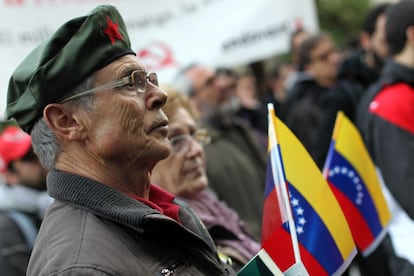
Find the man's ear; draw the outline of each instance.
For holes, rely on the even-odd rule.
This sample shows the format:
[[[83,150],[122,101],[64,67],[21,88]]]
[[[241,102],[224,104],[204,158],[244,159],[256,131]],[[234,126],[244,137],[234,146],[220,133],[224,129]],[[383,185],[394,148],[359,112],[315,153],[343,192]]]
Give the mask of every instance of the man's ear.
[[[48,105],[44,108],[43,115],[46,123],[50,129],[54,132],[56,136],[66,140],[82,140],[84,136],[84,128],[79,122],[75,114],[74,113],[74,109],[67,106],[60,104],[54,103]]]

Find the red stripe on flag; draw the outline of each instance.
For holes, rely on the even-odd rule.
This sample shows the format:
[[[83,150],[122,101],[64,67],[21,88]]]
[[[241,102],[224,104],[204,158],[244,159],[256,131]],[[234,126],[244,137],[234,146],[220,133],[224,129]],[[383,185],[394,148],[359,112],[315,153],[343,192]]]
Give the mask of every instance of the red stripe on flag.
[[[263,243],[263,247],[269,255],[281,270],[283,272],[290,268],[295,262],[292,244],[290,235],[287,230],[282,227],[280,227]],[[309,275],[328,276],[328,274],[320,264],[313,256],[308,250],[299,244],[301,258],[309,274]],[[322,243],[324,241],[319,241]]]
[[[369,247],[375,238],[370,229],[366,221],[360,213],[358,209],[349,198],[345,195],[338,189],[329,181],[328,181],[331,188],[340,205],[344,212],[344,214],[350,226],[351,231],[355,242],[361,251],[363,251],[368,247]]]
[[[307,270],[310,276],[311,275],[326,276],[330,275],[327,272],[313,256],[307,249],[299,244],[301,258],[303,263]],[[322,245],[323,241],[319,241]]]
[[[274,188],[268,195],[264,203],[263,213],[262,234],[262,241],[265,241],[271,236],[275,229],[279,228],[282,224],[282,220],[278,202],[276,191]]]
[[[282,272],[285,271],[295,263],[295,261],[291,239],[290,234],[281,226],[274,230],[271,236],[263,243],[263,247],[271,258],[273,259]]]

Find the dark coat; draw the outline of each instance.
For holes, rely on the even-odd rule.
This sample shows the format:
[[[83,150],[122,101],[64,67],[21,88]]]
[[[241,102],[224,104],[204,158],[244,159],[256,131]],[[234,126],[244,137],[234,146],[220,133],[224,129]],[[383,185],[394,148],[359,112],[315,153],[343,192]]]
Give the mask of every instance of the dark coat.
[[[225,202],[229,207],[235,210],[246,223],[256,240],[260,240],[261,236],[262,215],[264,198],[264,192],[266,165],[266,152],[260,145],[259,139],[254,137],[253,130],[242,120],[234,116],[219,116],[210,121],[206,126],[211,136],[211,143],[205,146],[205,150],[207,173],[210,188],[214,191],[220,200]]]
[[[48,210],[38,235],[28,268],[28,275],[138,275],[169,275],[173,272],[180,275],[234,275],[234,271],[220,262],[213,242],[205,228],[194,214],[183,203],[177,202],[180,206],[179,217],[181,224],[151,208],[141,202],[105,185],[84,177],[56,171],[51,171],[48,176],[48,191],[55,201]]]
[[[336,118],[337,112],[341,110],[352,120],[354,119],[357,105],[363,92],[362,87],[357,83],[351,80],[338,80],[335,86],[329,88],[320,86],[314,79],[306,78],[303,81],[299,80],[294,86],[289,94],[285,107],[285,123],[303,144],[320,169],[322,169],[324,164],[329,147]]]
[[[358,126],[362,134],[368,150],[374,162],[379,168],[387,186],[397,201],[409,216],[414,220],[414,202],[411,197],[414,193],[414,170],[413,170],[414,158],[414,70],[389,60],[384,70],[384,75],[376,85],[371,88],[361,102],[358,112]]]
[[[26,186],[17,184],[13,185],[3,184],[0,184],[0,275],[22,276],[26,275],[26,271],[33,245],[41,223],[41,218],[44,213],[44,209],[49,205],[50,201],[45,192],[36,190]]]
[[[37,214],[24,213],[16,210],[4,210],[0,212],[0,269],[1,275],[20,276],[26,275],[26,271],[33,245],[31,240],[25,235],[24,230],[33,231],[27,235],[36,235],[40,222],[37,217]],[[16,215],[20,216],[20,220],[23,219],[23,222],[28,224],[25,229],[21,229],[21,225],[17,222],[15,217]]]
[[[357,117],[357,125],[362,135],[366,146],[375,164],[381,171],[385,184],[399,204],[413,221],[414,217],[414,202],[412,198],[414,191],[414,111],[414,70],[389,60],[384,68],[383,75],[377,83],[371,87],[362,99],[358,108]],[[369,269],[375,275],[394,275],[403,276],[414,275],[414,265],[402,258],[397,257],[386,239],[373,254],[368,257],[362,264],[362,269]]]
[[[358,50],[342,62],[338,71],[338,78],[341,79],[353,80],[361,85],[365,92],[369,87],[369,86],[376,82],[379,78],[381,73],[381,67],[375,68],[369,67],[364,60],[365,56],[365,52],[362,50]]]
[[[298,80],[293,87],[286,101],[285,107],[285,123],[298,138],[309,152],[311,153],[315,143],[318,138],[316,130],[319,126],[323,116],[323,112],[322,107],[324,98],[330,89],[321,86],[313,79],[304,79],[304,81]]]

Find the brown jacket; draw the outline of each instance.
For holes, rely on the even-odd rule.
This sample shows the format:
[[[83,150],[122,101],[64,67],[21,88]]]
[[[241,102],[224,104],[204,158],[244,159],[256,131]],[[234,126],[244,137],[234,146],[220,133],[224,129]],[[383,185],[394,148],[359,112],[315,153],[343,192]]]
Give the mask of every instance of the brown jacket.
[[[55,201],[49,209],[41,227],[30,261],[27,275],[167,275],[235,275],[229,266],[223,266],[218,259],[214,244],[204,227],[193,213],[179,201],[181,206],[179,215],[181,224],[140,202],[102,184],[87,178],[61,172],[53,171],[48,174],[48,191]]]

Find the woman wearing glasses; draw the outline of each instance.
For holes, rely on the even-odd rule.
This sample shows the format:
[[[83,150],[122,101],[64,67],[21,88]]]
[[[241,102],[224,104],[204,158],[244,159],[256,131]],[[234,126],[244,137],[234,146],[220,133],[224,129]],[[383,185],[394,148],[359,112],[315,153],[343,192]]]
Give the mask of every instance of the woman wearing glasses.
[[[259,251],[260,245],[248,234],[244,224],[239,218],[237,213],[218,200],[216,196],[208,189],[208,182],[206,174],[203,144],[209,143],[210,138],[205,130],[198,128],[196,122],[198,115],[188,99],[182,94],[168,88],[164,88],[168,95],[168,100],[163,109],[169,119],[169,128],[168,135],[172,148],[172,152],[168,158],[158,163],[153,170],[151,179],[153,183],[162,187],[187,203],[196,213],[208,229],[216,244],[222,258],[230,257],[229,259],[236,271]]]

